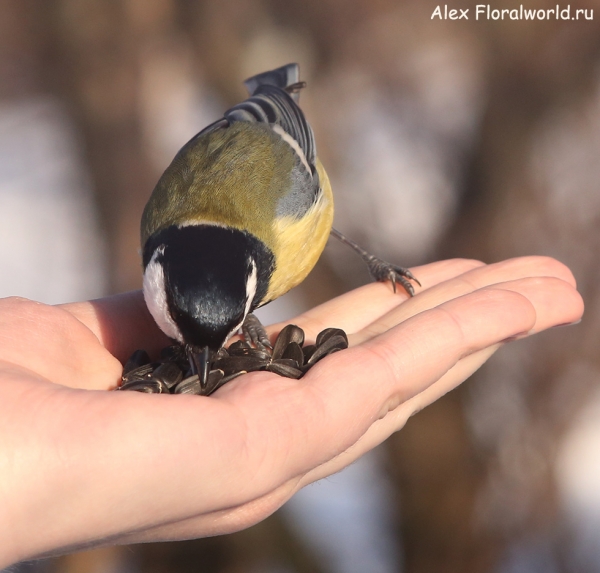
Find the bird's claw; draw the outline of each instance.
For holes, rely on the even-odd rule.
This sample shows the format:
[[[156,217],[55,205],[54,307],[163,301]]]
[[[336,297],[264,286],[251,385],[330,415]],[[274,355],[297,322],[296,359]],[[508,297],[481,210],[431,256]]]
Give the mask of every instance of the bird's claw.
[[[251,313],[246,316],[242,325],[242,332],[246,341],[257,348],[264,349],[268,349],[272,350],[272,346],[268,337],[266,330],[258,318],[253,314]]]
[[[396,286],[399,282],[411,297],[415,294],[413,286],[410,281],[413,281],[421,287],[421,284],[408,269],[392,264],[371,255],[366,261],[371,275],[375,280],[382,282],[389,280],[392,284],[392,286],[395,294],[397,290]]]

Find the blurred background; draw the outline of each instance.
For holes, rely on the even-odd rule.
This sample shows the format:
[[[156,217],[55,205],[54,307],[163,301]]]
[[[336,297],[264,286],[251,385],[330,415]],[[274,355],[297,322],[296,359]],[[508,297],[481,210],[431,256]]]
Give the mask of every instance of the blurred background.
[[[300,96],[336,194],[336,226],[383,258],[408,266],[448,257],[472,257],[491,262],[520,255],[543,254],[556,257],[572,268],[587,305],[584,322],[505,347],[465,384],[410,420],[404,429],[346,471],[308,487],[265,522],[238,534],[205,540],[102,549],[13,567],[15,573],[393,573],[527,573],[596,572],[600,570],[600,262],[600,2],[576,0],[569,12],[585,9],[578,20],[474,20],[475,2],[449,3],[449,8],[470,8],[469,21],[432,18],[436,2],[409,0],[0,0],[0,296],[19,295],[54,304],[140,288],[139,218],[155,182],[181,145],[245,96],[241,80],[258,72],[296,60],[309,87]],[[370,280],[361,262],[351,251],[333,243],[303,286],[263,310],[264,321],[284,319]],[[556,0],[526,0],[525,8],[556,9]],[[495,2],[491,8],[519,8],[516,2]]]

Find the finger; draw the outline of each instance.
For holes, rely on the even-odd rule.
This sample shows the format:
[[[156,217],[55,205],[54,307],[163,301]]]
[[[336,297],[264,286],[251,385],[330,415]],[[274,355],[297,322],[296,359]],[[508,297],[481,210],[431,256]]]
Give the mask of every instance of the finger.
[[[394,402],[389,403],[390,412],[386,414],[384,409],[383,418],[374,423],[358,441],[341,455],[309,473],[302,481],[302,486],[338,471],[386,439],[390,435],[404,426],[408,418],[456,387],[474,373],[502,344],[494,344],[472,353],[461,359],[438,380],[394,409]],[[510,290],[521,293],[531,301],[535,309],[536,319],[527,335],[533,334],[548,328],[578,320],[583,312],[583,302],[579,294],[570,285],[559,279],[548,278],[542,279],[531,278],[506,283],[488,288],[490,290]]]
[[[298,486],[300,488],[318,480],[338,472],[384,441],[394,433],[403,428],[410,417],[440,398],[463,382],[485,363],[503,344],[497,344],[478,351],[463,358],[435,383],[389,412],[375,422],[360,439],[343,453],[303,476]]]
[[[27,369],[49,381],[68,386],[80,387],[84,384],[90,388],[102,388],[109,384],[115,385],[120,372],[120,364],[111,355],[105,352],[95,335],[72,315],[63,309],[17,297],[0,300],[0,359]]]
[[[148,528],[122,538],[118,543],[125,544],[143,543],[155,541],[173,541],[228,534],[245,529],[263,520],[280,508],[299,488],[300,478],[294,478],[265,495],[260,496],[248,502],[222,510],[208,513]]]
[[[584,311],[584,303],[581,296],[570,283],[562,279],[549,276],[509,281],[488,287],[494,289],[504,289],[519,292],[535,303],[536,312],[536,322],[527,335],[534,334],[555,326],[571,324],[580,320]]]
[[[373,282],[328,301],[296,317],[293,322],[304,329],[308,339],[314,338],[323,329],[333,326],[341,328],[350,333],[359,330],[379,317],[402,304],[410,297],[401,289],[395,294],[388,282]],[[417,276],[422,285],[419,289],[419,293],[438,284],[460,275],[470,270],[485,265],[479,261],[464,259],[450,259],[412,268],[413,275]],[[284,323],[271,326],[268,331],[278,332]]]
[[[133,352],[138,349],[144,349],[152,355],[158,353],[160,349],[171,343],[170,339],[159,329],[147,308],[141,291],[133,291],[95,300],[59,305],[72,314],[92,331],[108,351],[122,362],[126,361]]]
[[[403,402],[422,391],[437,380],[464,356],[497,343],[507,338],[527,332],[534,326],[536,319],[535,309],[530,301],[520,293],[502,289],[481,289],[465,296],[453,299],[437,307],[424,311],[365,343],[328,357],[329,363],[323,362],[314,366],[305,378],[314,377],[314,383],[320,390],[343,395],[343,400],[332,406],[336,412],[338,408],[353,410],[362,408],[355,401],[361,402],[363,411],[370,411],[364,400],[373,405],[380,403],[384,409]],[[370,382],[352,375],[359,363],[363,370],[372,374]],[[321,374],[320,365],[323,370],[335,368],[337,376],[328,378]],[[364,391],[365,382],[369,387],[369,392]],[[341,384],[345,384],[345,391],[341,392]]]
[[[568,268],[558,261],[549,257],[520,257],[497,263],[474,268],[445,282],[433,286],[403,304],[392,309],[386,314],[365,327],[361,332],[351,338],[351,344],[359,344],[363,341],[387,330],[397,324],[423,311],[434,307],[453,298],[459,297],[479,289],[493,284],[530,277],[555,277],[574,287],[575,281],[571,272]]]
[[[386,412],[422,392],[438,380],[465,356],[497,344],[507,338],[530,331],[540,320],[546,324],[561,323],[576,316],[582,309],[579,294],[566,294],[575,290],[567,283],[553,279],[523,279],[512,283],[511,289],[485,288],[447,302],[438,307],[423,312],[364,344],[333,355],[315,366],[304,378],[317,392],[323,392],[323,398],[327,411],[319,413],[322,418],[331,421],[343,417],[345,410],[360,413],[369,416],[378,403],[383,405],[377,413]],[[543,317],[553,305],[563,309],[549,319]],[[355,373],[359,363],[362,371],[371,373],[370,379],[358,378]],[[357,417],[352,422],[358,429],[367,422]],[[550,299],[545,292],[549,286],[555,300]],[[328,400],[333,394],[337,398]]]

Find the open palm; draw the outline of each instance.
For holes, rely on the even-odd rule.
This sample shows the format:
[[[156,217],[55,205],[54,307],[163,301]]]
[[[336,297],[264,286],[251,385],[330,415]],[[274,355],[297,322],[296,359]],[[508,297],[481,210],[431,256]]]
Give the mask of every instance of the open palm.
[[[442,261],[412,270],[424,286],[414,298],[392,293],[390,285],[378,283],[363,287],[315,308],[291,321],[305,329],[308,341],[325,327],[340,327],[349,333],[350,348],[323,359],[300,380],[285,379],[267,372],[255,372],[236,379],[209,397],[106,392],[116,386],[123,362],[136,347],[155,352],[168,342],[147,313],[139,291],[96,301],[52,307],[18,299],[0,300],[0,380],[3,392],[0,417],[0,567],[23,559],[95,545],[198,537],[232,532],[264,519],[303,486],[343,468],[403,426],[407,418],[459,384],[475,371],[503,342],[580,319],[584,307],[569,269],[545,257],[526,257],[492,265],[462,260]],[[30,535],[32,522],[41,534]],[[282,325],[274,325],[270,330],[275,335]]]

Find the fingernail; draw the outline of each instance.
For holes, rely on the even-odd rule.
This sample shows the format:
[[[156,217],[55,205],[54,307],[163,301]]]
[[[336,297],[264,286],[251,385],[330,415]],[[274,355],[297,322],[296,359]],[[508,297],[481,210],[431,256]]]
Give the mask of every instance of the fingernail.
[[[576,321],[564,323],[557,325],[551,328],[558,328],[563,327],[576,325],[582,322],[582,320],[581,318],[577,320]]]
[[[530,335],[530,331],[526,331],[528,332],[523,332],[506,338],[501,341],[501,343],[506,343],[521,339],[526,337]]]

